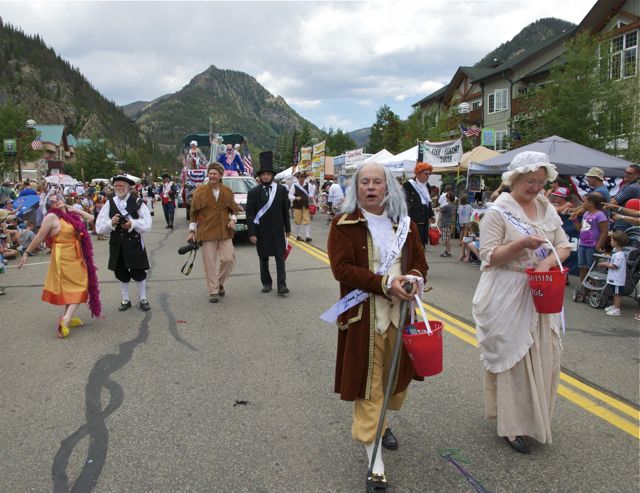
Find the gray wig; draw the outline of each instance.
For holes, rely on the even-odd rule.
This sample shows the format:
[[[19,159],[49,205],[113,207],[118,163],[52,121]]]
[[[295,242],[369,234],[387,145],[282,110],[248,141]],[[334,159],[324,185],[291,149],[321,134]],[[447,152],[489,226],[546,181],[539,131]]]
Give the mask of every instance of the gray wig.
[[[393,176],[390,170],[382,164],[373,162],[360,165],[353,177],[342,206],[341,211],[348,214],[355,212],[358,207],[357,194],[359,178],[360,173],[363,167],[371,165],[375,166],[384,171],[387,188],[382,204],[385,206],[385,212],[392,221],[397,222],[403,217],[408,215],[407,205],[403,188]]]

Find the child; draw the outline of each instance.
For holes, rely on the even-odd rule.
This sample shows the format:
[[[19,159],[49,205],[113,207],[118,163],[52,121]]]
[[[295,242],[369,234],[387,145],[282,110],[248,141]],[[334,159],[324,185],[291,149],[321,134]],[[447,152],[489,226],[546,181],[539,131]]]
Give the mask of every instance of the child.
[[[613,248],[613,252],[611,257],[610,262],[602,262],[598,265],[608,269],[607,279],[607,283],[612,289],[614,294],[613,299],[613,304],[605,309],[605,313],[610,316],[621,316],[621,299],[625,284],[626,278],[626,258],[623,249],[629,242],[629,239],[625,233],[621,231],[616,231],[611,234],[611,243]]]
[[[470,236],[469,227],[473,210],[472,206],[467,203],[468,198],[466,194],[462,194],[459,199],[458,215],[458,219],[460,226],[460,246],[463,252],[459,260],[464,260],[465,254],[465,250],[464,237]]]
[[[602,209],[602,196],[598,193],[589,193],[585,198],[584,202],[582,207],[584,211],[581,222],[576,219],[575,226],[580,232],[577,252],[580,282],[581,286],[588,271],[593,261],[593,254],[604,249],[608,227],[608,220]],[[581,291],[576,301],[581,301],[587,295],[584,291],[584,287],[581,287]]]

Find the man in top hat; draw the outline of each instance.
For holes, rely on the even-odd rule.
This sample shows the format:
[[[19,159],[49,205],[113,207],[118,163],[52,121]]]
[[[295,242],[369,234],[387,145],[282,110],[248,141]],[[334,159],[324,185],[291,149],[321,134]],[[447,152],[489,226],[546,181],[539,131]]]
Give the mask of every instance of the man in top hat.
[[[116,278],[120,281],[122,300],[118,311],[125,311],[131,307],[129,292],[129,284],[132,278],[137,283],[139,294],[139,307],[145,311],[151,310],[146,294],[146,270],[150,269],[142,235],[151,230],[152,220],[149,210],[142,200],[131,194],[130,189],[136,182],[123,175],[118,175],[112,179],[114,194],[102,207],[96,221],[96,232],[101,235],[110,234],[109,244],[110,250],[108,269],[114,271]]]
[[[309,207],[313,191],[310,184],[305,184],[306,173],[298,170],[294,175],[296,180],[291,187],[289,193],[289,200],[291,201],[294,217],[296,240],[302,241],[300,234],[301,225],[305,225],[305,242],[311,242],[310,231],[310,214]]]
[[[232,240],[237,219],[235,214],[239,211],[239,206],[235,203],[233,191],[221,183],[225,168],[220,163],[214,162],[208,165],[208,183],[198,187],[192,196],[189,231],[187,238],[188,243],[199,241],[201,245],[206,284],[209,294],[209,301],[216,304],[225,294],[224,285],[235,263],[234,248]]]
[[[163,182],[160,195],[161,197],[164,214],[167,225],[164,229],[173,229],[176,203],[176,198],[178,190],[176,184],[171,181],[171,177],[167,172],[162,175]]]
[[[260,170],[256,173],[260,184],[249,191],[247,197],[246,211],[249,240],[257,246],[257,252],[260,259],[260,274],[263,287],[261,292],[269,292],[272,288],[272,280],[268,266],[269,257],[275,257],[277,276],[277,294],[284,295],[290,292],[286,284],[286,277],[284,256],[286,248],[286,239],[291,231],[289,215],[290,203],[287,188],[277,184],[273,181],[275,174],[273,167],[273,155],[272,151],[260,152]]]

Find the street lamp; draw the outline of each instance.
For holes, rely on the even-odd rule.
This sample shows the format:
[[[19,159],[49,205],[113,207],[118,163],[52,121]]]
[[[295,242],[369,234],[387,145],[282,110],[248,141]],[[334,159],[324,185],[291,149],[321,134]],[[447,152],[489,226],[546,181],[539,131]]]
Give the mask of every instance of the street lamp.
[[[21,183],[22,180],[22,171],[21,162],[23,153],[21,147],[20,143],[20,139],[27,134],[24,130],[18,129],[16,133],[18,138],[17,146],[17,150],[18,172],[18,178]],[[36,125],[36,121],[32,119],[28,119],[25,123],[25,126],[29,134],[34,130]]]

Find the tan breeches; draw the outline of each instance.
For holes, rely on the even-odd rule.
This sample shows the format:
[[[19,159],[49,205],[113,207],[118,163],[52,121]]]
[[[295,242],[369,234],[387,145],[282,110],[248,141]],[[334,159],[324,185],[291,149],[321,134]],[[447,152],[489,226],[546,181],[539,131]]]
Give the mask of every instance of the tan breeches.
[[[370,443],[374,441],[384,398],[384,390],[391,364],[392,354],[397,332],[391,325],[383,336],[375,332],[373,371],[370,396],[369,400],[357,399],[354,404],[352,428],[352,436],[354,440],[365,443]],[[402,406],[407,394],[407,389],[391,396],[388,405],[389,410],[398,411]],[[383,430],[386,426],[386,418]]]
[[[224,285],[230,274],[235,264],[234,249],[232,239],[226,240],[217,240],[203,241],[201,246],[205,277],[206,284],[209,294],[218,294],[220,284]]]
[[[306,225],[310,223],[310,215],[309,210],[308,208],[304,208],[302,209],[293,209],[294,216],[294,220],[295,224],[301,224]]]

